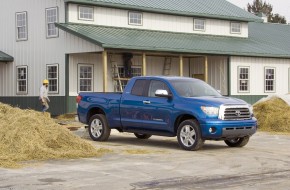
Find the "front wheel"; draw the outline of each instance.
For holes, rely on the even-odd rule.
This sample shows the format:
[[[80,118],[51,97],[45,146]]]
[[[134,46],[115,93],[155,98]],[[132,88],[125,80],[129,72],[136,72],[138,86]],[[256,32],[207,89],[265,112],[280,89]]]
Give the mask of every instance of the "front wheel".
[[[179,126],[177,132],[177,136],[178,142],[181,148],[185,150],[191,151],[192,150],[196,150],[200,149],[203,145],[204,144],[204,140],[202,139],[201,134],[200,128],[198,122],[195,120],[184,120]]]
[[[135,133],[133,134],[139,139],[149,139],[152,135],[147,134]]]
[[[105,141],[109,138],[111,130],[108,125],[107,122],[106,118],[104,115],[100,114],[94,114],[90,119],[89,123],[89,127],[88,129],[90,137],[95,141]]]
[[[250,137],[248,136],[244,137],[238,138],[229,139],[224,141],[229,147],[241,147],[245,146],[248,142]]]

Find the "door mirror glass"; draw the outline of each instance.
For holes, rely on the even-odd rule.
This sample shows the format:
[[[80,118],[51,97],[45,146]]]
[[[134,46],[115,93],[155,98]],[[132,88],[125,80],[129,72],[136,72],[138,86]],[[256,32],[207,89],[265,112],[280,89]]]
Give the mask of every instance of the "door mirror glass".
[[[157,91],[156,89],[155,96],[158,97],[171,97],[171,94],[170,96],[167,90],[158,89]]]

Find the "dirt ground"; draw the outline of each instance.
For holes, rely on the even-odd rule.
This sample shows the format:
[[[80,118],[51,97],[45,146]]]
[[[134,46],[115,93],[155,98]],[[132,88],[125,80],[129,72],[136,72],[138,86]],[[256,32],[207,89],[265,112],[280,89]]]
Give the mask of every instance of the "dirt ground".
[[[243,148],[229,148],[221,141],[207,141],[204,147],[200,151],[192,152],[184,151],[179,148],[176,138],[159,137],[154,136],[147,140],[143,140],[137,139],[134,135],[125,133],[123,134],[113,130],[108,142],[94,142],[90,140],[87,133],[82,127],[72,133],[88,139],[95,147],[109,149],[112,151],[106,154],[102,157],[97,158],[70,160],[53,160],[41,162],[31,162],[29,167],[18,169],[0,169],[0,190],[45,189],[57,189],[61,190],[82,189],[136,189],[221,189],[248,189],[252,190],[261,189],[290,189],[290,136],[282,135],[275,135],[262,132],[256,133],[250,140],[249,144]]]

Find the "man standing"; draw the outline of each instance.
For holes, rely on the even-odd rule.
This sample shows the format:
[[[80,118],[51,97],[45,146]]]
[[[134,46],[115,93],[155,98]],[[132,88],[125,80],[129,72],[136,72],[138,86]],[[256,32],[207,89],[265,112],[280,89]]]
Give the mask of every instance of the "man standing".
[[[44,81],[43,79],[43,84],[40,89],[40,94],[39,99],[42,105],[42,112],[45,112],[49,107],[48,102],[50,102],[49,98],[48,97],[48,86],[49,82],[46,78]]]

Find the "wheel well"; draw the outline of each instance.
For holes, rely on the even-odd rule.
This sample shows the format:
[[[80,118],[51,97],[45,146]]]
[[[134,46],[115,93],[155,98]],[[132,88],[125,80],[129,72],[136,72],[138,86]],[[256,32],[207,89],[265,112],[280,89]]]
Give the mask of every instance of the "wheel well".
[[[197,120],[193,115],[185,114],[184,115],[180,115],[175,121],[174,126],[174,131],[175,135],[177,132],[178,126],[179,128],[180,123],[186,120],[192,119]]]
[[[102,109],[98,108],[94,108],[90,109],[87,115],[87,123],[88,123],[91,117],[96,114],[101,114],[105,115],[105,113]]]

